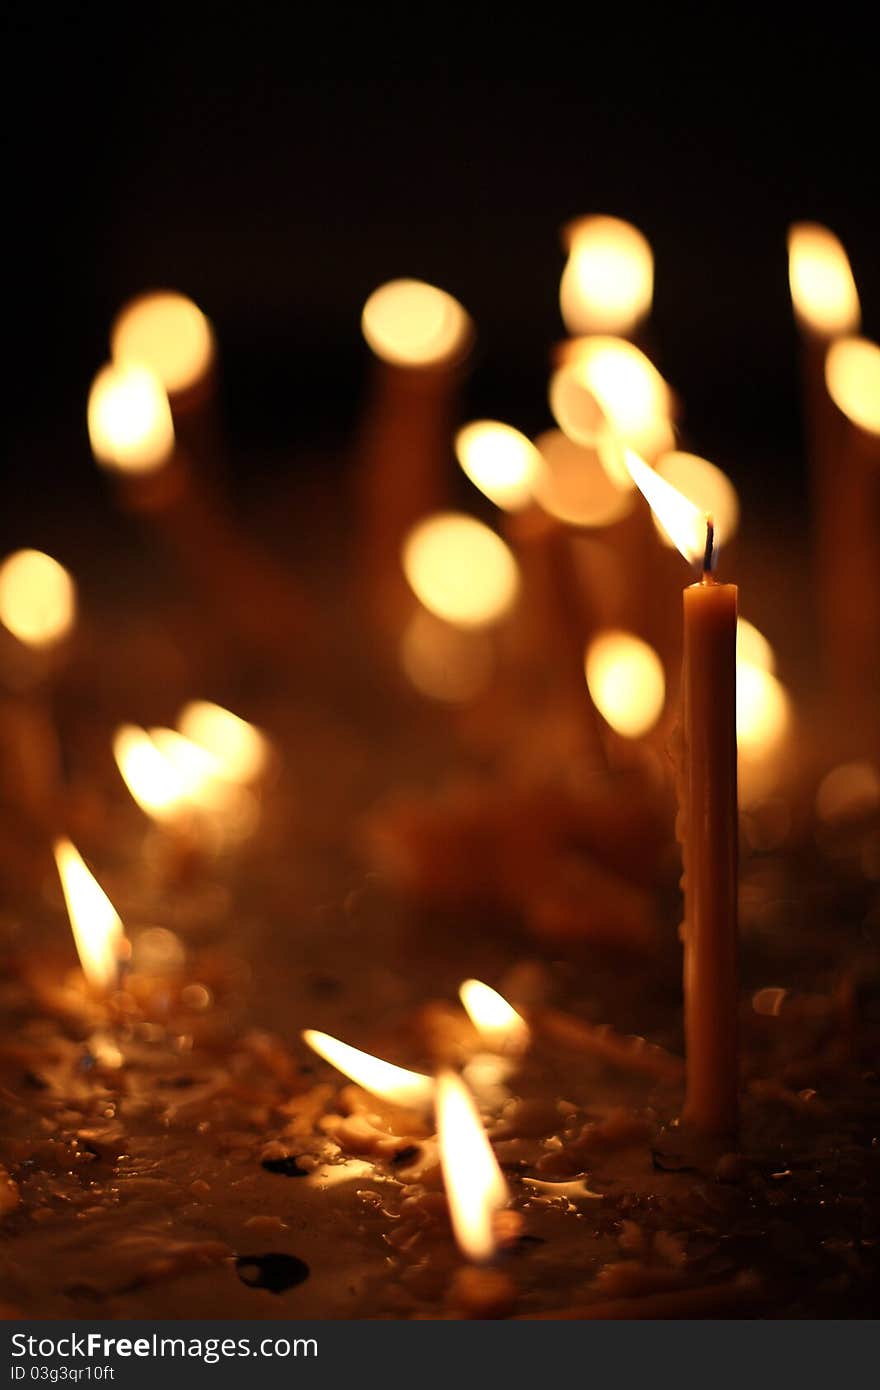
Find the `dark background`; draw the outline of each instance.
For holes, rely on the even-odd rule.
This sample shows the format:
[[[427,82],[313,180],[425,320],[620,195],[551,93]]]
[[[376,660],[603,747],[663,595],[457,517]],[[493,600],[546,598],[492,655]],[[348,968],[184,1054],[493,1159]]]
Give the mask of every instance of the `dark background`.
[[[88,382],[107,354],[107,326],[120,302],[143,288],[169,286],[188,292],[209,314],[219,334],[233,465],[240,473],[290,466],[299,445],[335,446],[351,436],[363,390],[366,354],[359,337],[359,309],[372,287],[395,275],[423,276],[459,295],[477,321],[481,341],[465,412],[499,415],[531,431],[548,424],[545,394],[547,348],[558,336],[559,225],[591,209],[625,216],[645,230],[656,251],[654,335],[658,363],[685,401],[688,445],[727,466],[745,495],[802,494],[795,347],[787,289],[785,233],[794,218],[824,220],[841,236],[852,257],[870,335],[880,320],[877,106],[872,32],[839,6],[811,24],[802,14],[704,19],[669,9],[647,22],[637,9],[600,24],[587,9],[535,13],[530,28],[510,32],[511,16],[494,13],[483,31],[472,17],[408,11],[405,20],[375,19],[360,33],[345,10],[328,11],[325,29],[293,10],[283,24],[251,8],[232,19],[150,11],[35,14],[13,8],[7,18],[7,341],[14,357],[4,404],[9,437],[4,540],[40,544],[42,518],[65,508],[73,486],[103,496],[88,455],[84,418]]]

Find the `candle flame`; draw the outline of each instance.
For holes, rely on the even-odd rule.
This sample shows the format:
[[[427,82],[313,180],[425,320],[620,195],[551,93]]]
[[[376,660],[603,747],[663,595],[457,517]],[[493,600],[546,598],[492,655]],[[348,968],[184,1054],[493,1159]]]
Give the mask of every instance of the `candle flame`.
[[[653,293],[654,265],[650,243],[634,225],[615,217],[594,215],[578,219],[566,227],[563,234],[569,256],[560,284],[560,304],[563,321],[569,334],[609,333],[623,335],[633,330],[650,311]]]
[[[552,376],[550,386],[550,405],[555,419],[569,437],[580,443],[591,443],[595,437],[597,404],[619,441],[649,458],[672,447],[674,436],[671,420],[672,398],[668,385],[647,357],[630,342],[609,335],[578,339],[566,344],[562,362]]]
[[[469,628],[488,626],[500,620],[511,610],[518,596],[520,584],[517,562],[504,541],[489,528],[470,516],[450,512],[435,514],[419,522],[405,538],[402,555],[404,573],[415,595],[430,612],[454,625]]]
[[[535,447],[521,432],[506,424],[490,420],[478,420],[460,429],[455,440],[455,451],[462,469],[475,486],[499,508],[513,512],[522,510],[531,501],[533,483],[541,462]]]
[[[495,1215],[507,1204],[509,1192],[471,1094],[462,1080],[452,1072],[444,1071],[438,1075],[436,1085],[436,1111],[441,1163],[453,1229],[458,1245],[467,1258],[478,1263],[489,1260],[495,1252],[497,1242],[494,1231]]]
[[[840,411],[855,425],[870,434],[880,434],[880,346],[864,338],[851,337],[840,339],[831,345],[826,356],[825,374],[827,390]]]
[[[155,472],[170,460],[175,444],[174,429],[167,395],[159,377],[143,365],[111,363],[100,369],[93,382],[88,401],[88,428],[92,452],[101,465],[124,473],[141,474]]]
[[[267,769],[271,755],[269,740],[256,726],[225,708],[212,702],[199,700],[190,702],[181,709],[177,722],[179,730],[186,738],[206,751],[215,761],[219,775],[239,784],[246,784],[257,780]]]
[[[568,525],[589,528],[599,528],[612,525],[631,512],[636,494],[629,473],[624,469],[626,480],[625,486],[619,480],[619,471],[608,467],[608,456],[602,446],[595,447],[576,443],[560,430],[551,430],[540,435],[535,442],[540,456],[540,468],[534,483],[534,498],[547,514]],[[615,445],[614,454],[622,456]]]
[[[155,748],[179,779],[179,799],[203,810],[218,811],[228,807],[238,791],[237,787],[224,780],[222,764],[219,759],[175,730],[164,728],[151,728],[147,734]]]
[[[754,666],[773,673],[776,669],[776,657],[771,645],[765,636],[748,620],[738,617],[737,622],[736,647],[736,661]]]
[[[627,738],[641,738],[657,723],[665,703],[665,676],[662,662],[654,649],[632,633],[618,630],[610,630],[599,634],[590,642],[585,655],[585,672],[590,695],[597,710],[615,731]]]
[[[471,1021],[491,1050],[499,1052],[522,1052],[527,1048],[530,1038],[530,1031],[526,1022],[500,993],[481,981],[471,978],[462,983],[459,990],[461,1002]]]
[[[716,549],[723,548],[735,535],[739,520],[739,500],[735,488],[725,473],[716,465],[701,457],[681,451],[671,451],[662,455],[654,464],[655,472],[691,501],[704,516],[711,515],[714,527],[714,542]],[[664,544],[673,544],[655,515],[655,522]]]
[[[404,672],[417,691],[430,698],[452,704],[466,704],[481,694],[488,687],[494,668],[494,649],[489,635],[479,630],[463,630],[441,620],[423,608],[419,608],[411,617],[401,638],[400,659]]]
[[[144,294],[129,302],[119,313],[111,330],[111,352],[115,363],[149,368],[170,395],[193,388],[207,373],[214,358],[214,335],[208,319],[193,301],[178,292],[164,291]]]
[[[130,724],[118,728],[113,740],[113,749],[118,768],[135,801],[151,817],[161,822],[173,821],[179,818],[186,802],[186,782],[180,771],[165,757],[144,729]]]
[[[431,1077],[399,1067],[353,1047],[323,1032],[307,1029],[302,1032],[303,1039],[312,1050],[362,1088],[383,1099],[403,1107],[418,1109],[430,1105],[434,1099],[435,1084]]]
[[[788,236],[789,276],[792,302],[797,316],[806,326],[822,336],[831,337],[856,331],[860,326],[861,314],[858,294],[847,255],[840,241],[829,229],[814,223],[796,223],[790,228]]]
[[[740,752],[751,758],[764,757],[776,749],[783,741],[791,723],[791,706],[789,696],[780,681],[769,671],[748,662],[738,662],[736,669],[736,717],[737,745]]]
[[[376,356],[394,365],[416,368],[434,366],[456,360],[463,355],[474,333],[470,317],[459,302],[443,290],[424,282],[412,279],[398,279],[380,286],[366,301],[362,314],[362,331],[369,346]]]
[[[707,516],[686,497],[648,465],[633,450],[626,450],[624,458],[633,480],[649,504],[654,515],[673,544],[687,561],[694,564],[702,560],[706,548]]]
[[[83,972],[91,985],[100,990],[109,990],[117,981],[120,950],[125,940],[122,922],[114,907],[87,867],[79,853],[69,839],[59,838],[54,842],[53,851],[61,883],[76,947]]]
[[[32,549],[23,549],[9,555],[0,566],[0,621],[21,643],[34,648],[48,648],[63,639],[72,629],[76,614],[76,592],[74,582],[66,569],[48,554]]]

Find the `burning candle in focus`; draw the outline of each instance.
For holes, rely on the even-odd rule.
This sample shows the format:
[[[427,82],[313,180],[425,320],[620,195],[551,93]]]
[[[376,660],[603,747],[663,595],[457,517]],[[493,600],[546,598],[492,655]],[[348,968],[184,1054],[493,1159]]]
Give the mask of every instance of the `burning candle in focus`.
[[[482,1039],[491,1051],[503,1054],[523,1052],[529,1046],[530,1030],[525,1020],[500,993],[481,981],[471,978],[460,984],[459,995],[464,1009]]]
[[[491,1260],[497,1247],[494,1221],[509,1199],[508,1189],[471,1094],[463,1081],[454,1072],[444,1071],[437,1076],[435,1105],[442,1170],[455,1238],[464,1255],[475,1264]]]
[[[681,554],[693,565],[702,559],[702,579],[684,590],[684,652],[682,682],[682,745],[679,771],[680,823],[684,866],[684,979],[687,1080],[684,1119],[696,1129],[709,1134],[727,1134],[737,1123],[739,1086],[737,1028],[738,845],[736,691],[737,591],[733,584],[719,584],[712,578],[713,532],[711,519],[630,451],[626,459],[635,480]]]
[[[616,217],[593,215],[576,219],[563,229],[563,240],[569,256],[560,284],[560,309],[567,330],[570,335],[605,333],[626,337],[632,334],[650,311],[653,297],[654,264],[651,247],[644,235],[633,225]]]
[[[79,853],[69,839],[59,838],[54,843],[53,850],[77,951],[83,972],[89,984],[98,991],[107,992],[117,984],[120,960],[127,944],[121,919],[110,901],[87,867]]]
[[[606,631],[596,635],[588,645],[585,657],[585,672],[590,695],[598,711],[615,732],[626,738],[633,739],[644,737],[656,724],[665,704],[665,677],[662,662],[651,646],[631,633],[620,631]]]
[[[414,279],[399,279],[380,286],[365,302],[361,322],[362,332],[374,358],[373,382],[360,444],[357,480],[361,518],[358,534],[365,577],[365,595],[379,624],[398,633],[406,593],[395,561],[407,532],[417,521],[446,502],[454,416],[460,376],[474,338],[473,323],[461,304],[442,289]]]
[[[368,1092],[401,1107],[419,1109],[430,1105],[434,1099],[435,1083],[431,1077],[399,1067],[349,1045],[323,1032],[307,1029],[302,1032],[303,1039],[310,1048],[330,1064]]]
[[[550,385],[550,403],[554,418],[567,435],[575,441],[590,444],[596,439],[597,404],[617,439],[648,459],[673,447],[672,396],[668,386],[652,363],[636,346],[618,337],[597,336],[574,340],[564,345],[561,363],[552,374]],[[624,481],[625,471],[618,467],[619,478]]]
[[[167,394],[158,376],[145,365],[109,363],[98,372],[90,390],[87,412],[90,443],[95,459],[104,466],[124,474],[149,474],[163,468],[171,459],[175,446],[175,434]]]
[[[407,536],[403,547],[402,562],[406,579],[419,601],[436,616],[452,624],[466,628],[484,627],[499,621],[511,611],[519,594],[520,582],[516,560],[505,542],[484,524],[464,514],[448,512],[434,515],[420,522]]]
[[[481,420],[472,422],[461,429],[455,437],[455,449],[458,460],[465,474],[486,497],[502,510],[514,512],[524,509],[531,502],[534,482],[542,463],[535,446],[522,434],[511,426],[496,421]]]

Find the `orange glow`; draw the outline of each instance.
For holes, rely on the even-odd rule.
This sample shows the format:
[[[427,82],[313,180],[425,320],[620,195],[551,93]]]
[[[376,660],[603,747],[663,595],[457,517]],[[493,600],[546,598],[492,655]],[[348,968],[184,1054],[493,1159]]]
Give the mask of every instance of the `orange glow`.
[[[614,217],[594,215],[578,219],[564,229],[564,239],[569,256],[560,284],[560,304],[563,321],[569,334],[610,333],[624,335],[635,328],[650,311],[653,293],[654,263],[650,245],[642,233],[630,223]]]
[[[714,523],[716,548],[720,549],[732,539],[736,532],[739,520],[739,500],[735,489],[726,474],[720,468],[703,458],[686,452],[672,451],[661,456],[654,465],[656,472],[692,502],[703,515],[711,515]],[[657,523],[659,532],[664,543],[672,545],[661,524]]]
[[[246,784],[257,780],[267,769],[271,755],[269,740],[257,727],[223,707],[209,701],[191,701],[181,710],[177,721],[180,732],[190,741],[206,751],[214,759],[217,775],[240,784]]]
[[[791,704],[786,690],[771,672],[745,662],[738,662],[736,670],[736,724],[738,750],[750,757],[764,757],[778,747],[785,738],[791,723]]]
[[[19,641],[32,648],[48,648],[67,636],[73,626],[76,615],[76,592],[73,580],[67,570],[50,556],[37,550],[23,549],[9,555],[0,566],[0,621]]]
[[[398,279],[382,285],[366,300],[362,315],[362,331],[369,346],[376,356],[394,365],[410,367],[425,367],[455,360],[463,354],[470,342],[473,331],[470,317],[458,301],[441,289],[415,279]]]
[[[575,443],[560,430],[551,430],[539,436],[536,443],[540,458],[540,467],[534,483],[534,498],[546,513],[571,526],[597,528],[611,525],[620,520],[632,510],[635,494],[631,478],[626,470],[626,485],[622,486],[617,480],[619,475],[606,466],[607,452],[595,447]]]
[[[829,338],[858,330],[861,318],[859,298],[846,252],[837,237],[827,228],[815,223],[796,223],[790,228],[788,236],[789,278],[793,306],[798,319],[816,333]]]
[[[160,755],[177,776],[179,783],[179,798],[202,810],[222,812],[236,795],[237,789],[222,778],[222,766],[219,759],[175,730],[164,728],[150,728],[148,737]]]
[[[853,424],[872,434],[880,434],[880,346],[868,339],[851,337],[842,339],[832,344],[826,356],[825,373],[827,389],[838,408]]]
[[[459,431],[455,440],[455,451],[462,469],[474,485],[499,508],[513,512],[522,510],[531,500],[533,482],[541,463],[536,448],[521,432],[503,423],[489,420],[471,422]]]
[[[145,367],[133,365],[108,364],[99,371],[92,384],[87,411],[90,442],[95,459],[104,466],[125,473],[150,473],[167,464],[174,450],[175,438],[170,408],[165,390],[157,376]]]
[[[114,755],[122,777],[136,802],[148,815],[159,821],[166,822],[176,820],[181,814],[186,795],[186,785],[184,777],[160,751],[144,729],[127,724],[118,729],[113,740]]]
[[[108,990],[115,985],[118,975],[120,950],[125,940],[122,922],[114,907],[89,870],[70,840],[59,837],[54,843],[53,850],[76,946],[82,969],[90,985],[101,990]]]
[[[192,387],[204,377],[210,368],[214,357],[214,338],[210,323],[195,303],[180,293],[166,291],[145,294],[133,300],[120,311],[111,330],[111,352],[115,363],[145,367],[152,371],[169,394],[179,393]]]
[[[649,359],[633,344],[617,337],[597,336],[577,340],[567,345],[563,362],[552,375],[550,386],[550,406],[557,423],[576,442],[590,444],[595,438],[596,402],[620,441],[648,457],[671,448],[675,440],[671,422],[672,400],[668,386]]]
[[[433,1079],[425,1074],[413,1072],[384,1061],[349,1045],[323,1032],[307,1029],[302,1032],[303,1039],[312,1050],[362,1088],[379,1097],[397,1105],[410,1108],[420,1108],[430,1105],[434,1098],[435,1085]]]
[[[467,628],[487,626],[506,616],[517,599],[520,583],[516,560],[504,541],[485,525],[465,514],[449,512],[432,515],[416,525],[405,539],[402,555],[403,569],[409,584],[418,599],[430,612],[452,624]]]
[[[662,662],[652,647],[631,633],[610,629],[596,636],[588,646],[585,659],[585,673],[591,697],[600,714],[615,731],[627,738],[641,738],[655,725],[662,712],[665,700],[665,678]]]
[[[452,626],[421,607],[412,616],[401,638],[400,651],[401,666],[414,688],[427,697],[452,704],[464,704],[476,698],[488,687],[494,668],[494,651],[489,636],[478,630],[467,631]]]
[[[627,450],[624,455],[626,464],[634,481],[648,502],[654,515],[673,544],[687,561],[694,564],[702,560],[705,550],[707,530],[707,517],[704,513],[631,450]]]
[[[438,1075],[436,1086],[436,1111],[441,1164],[454,1234],[459,1247],[467,1258],[475,1262],[489,1261],[495,1251],[497,1242],[494,1234],[495,1215],[507,1204],[509,1192],[471,1094],[464,1082],[454,1072],[444,1071]]]
[[[816,799],[817,814],[822,821],[831,824],[860,819],[876,813],[880,807],[880,771],[870,762],[862,761],[844,764],[832,769],[823,779],[818,788]]]
[[[500,993],[477,979],[468,979],[460,985],[459,995],[463,1006],[473,1024],[489,1048],[500,1053],[514,1052],[519,1053],[526,1049],[530,1040],[530,1031],[525,1021]]]
[[[736,663],[745,663],[775,674],[776,660],[772,647],[766,638],[752,623],[740,617],[737,620],[736,651]]]

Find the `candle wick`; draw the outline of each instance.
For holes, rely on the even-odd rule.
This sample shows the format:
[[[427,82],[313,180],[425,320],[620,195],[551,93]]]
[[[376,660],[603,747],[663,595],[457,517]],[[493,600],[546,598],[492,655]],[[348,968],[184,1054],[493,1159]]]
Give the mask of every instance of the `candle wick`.
[[[714,534],[715,530],[712,515],[706,514],[706,541],[704,553],[702,570],[704,578],[712,573],[714,561]]]

